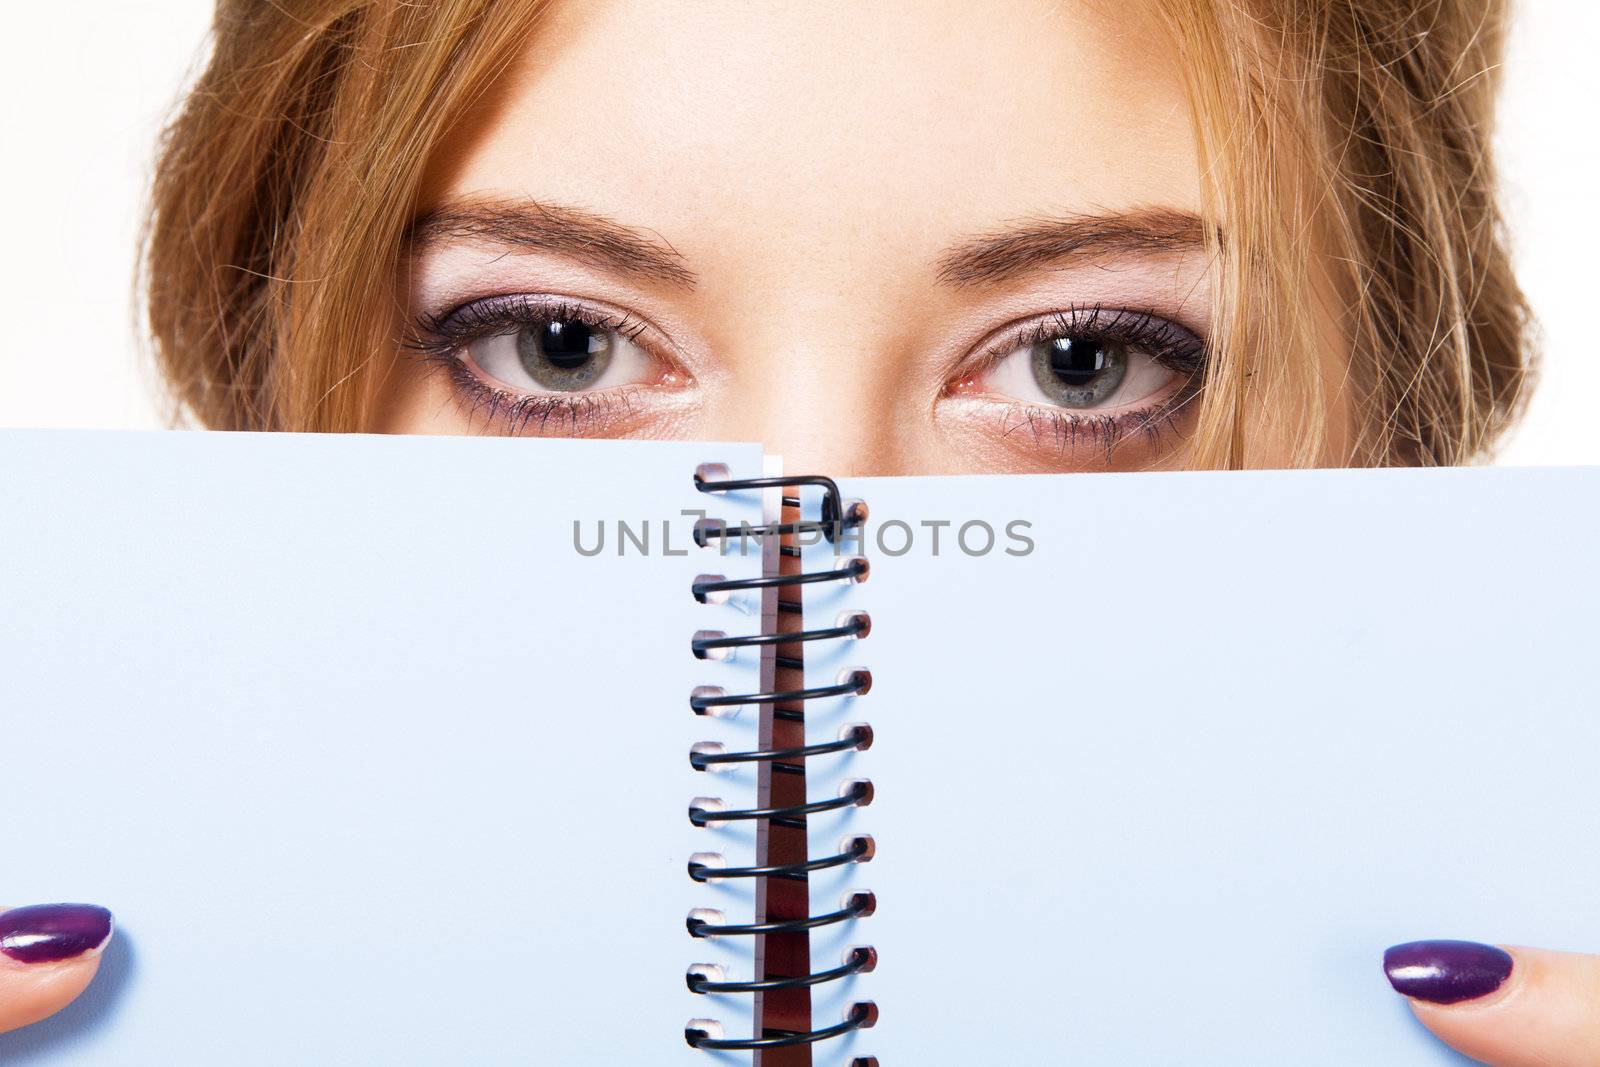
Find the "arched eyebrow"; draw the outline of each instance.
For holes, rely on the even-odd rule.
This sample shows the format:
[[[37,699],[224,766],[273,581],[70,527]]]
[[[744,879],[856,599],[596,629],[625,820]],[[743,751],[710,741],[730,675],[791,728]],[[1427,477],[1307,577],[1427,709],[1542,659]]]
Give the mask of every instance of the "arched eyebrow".
[[[1205,247],[1204,222],[1193,213],[1167,208],[1150,208],[1121,213],[1086,215],[1034,220],[1017,227],[969,238],[951,247],[937,259],[936,269],[939,282],[955,287],[991,284],[1059,266],[1063,261],[1120,256],[1145,256],[1191,252]]]
[[[522,251],[546,252],[598,267],[617,275],[661,283],[686,290],[694,288],[698,277],[686,264],[682,255],[660,236],[578,208],[547,202],[482,197],[445,201],[413,220],[405,237],[410,255],[419,255],[434,246],[454,240],[483,241]]]
[[[408,252],[417,256],[433,246],[455,240],[478,240],[526,251],[546,252],[589,264],[621,276],[693,290],[698,278],[679,252],[661,236],[576,207],[542,201],[477,197],[443,202],[414,220],[407,231]],[[1052,268],[1072,259],[1182,253],[1196,250],[1204,246],[1204,223],[1193,213],[1167,208],[1150,208],[1128,212],[1041,219],[961,240],[939,256],[935,264],[938,281],[953,288],[992,284]]]

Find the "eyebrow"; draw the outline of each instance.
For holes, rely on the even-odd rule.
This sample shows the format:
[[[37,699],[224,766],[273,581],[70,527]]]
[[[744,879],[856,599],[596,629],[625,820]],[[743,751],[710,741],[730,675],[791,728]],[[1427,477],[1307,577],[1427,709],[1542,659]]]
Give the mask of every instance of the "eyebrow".
[[[656,233],[629,227],[610,219],[575,207],[532,200],[509,201],[490,197],[447,201],[416,218],[409,227],[406,238],[409,251],[417,255],[433,245],[453,240],[484,240],[518,250],[553,253],[627,277],[663,283],[682,289],[692,289],[698,280],[680,253]]]
[[[1205,227],[1199,216],[1171,208],[1150,208],[1121,213],[1072,216],[1031,221],[1020,226],[970,238],[946,250],[936,263],[939,282],[956,287],[997,283],[1074,259],[1118,255],[1153,255],[1189,252],[1205,246]]]

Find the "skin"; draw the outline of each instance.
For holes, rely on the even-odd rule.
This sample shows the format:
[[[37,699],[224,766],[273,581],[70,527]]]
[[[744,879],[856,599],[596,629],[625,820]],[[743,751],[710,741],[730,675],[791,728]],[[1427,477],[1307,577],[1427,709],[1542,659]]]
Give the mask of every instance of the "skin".
[[[675,362],[668,382],[636,390],[626,405],[641,416],[575,428],[584,435],[759,440],[794,466],[856,474],[1042,471],[1106,465],[1105,441],[1068,442],[1026,396],[973,366],[987,340],[1063,308],[1101,305],[1156,313],[1204,336],[1210,312],[1206,255],[1190,245],[1134,252],[1105,239],[1117,222],[1155,210],[1192,215],[1200,206],[1199,173],[1179,71],[1149,60],[1156,31],[1136,4],[1095,7],[1018,0],[977,10],[957,3],[829,4],[754,9],[735,3],[700,5],[693,20],[670,2],[562,6],[506,81],[436,157],[419,214],[479,203],[595,215],[664,251],[693,276],[693,287],[616,270],[585,255],[582,235],[549,249],[461,238],[419,241],[399,280],[412,317],[498,293],[555,293],[626,310],[652,327],[643,336]],[[386,384],[378,428],[392,432],[507,432],[453,389],[449,376],[402,357]],[[982,237],[1021,231],[1039,245],[1007,275],[951,281],[955,253]],[[1179,463],[1182,433],[1174,428],[1153,445],[1136,433],[1112,451],[1117,468]],[[557,415],[522,429],[570,434],[571,420]],[[1101,243],[1068,255],[1061,239],[1088,235]],[[626,77],[596,76],[625,62]]]
[[[1486,998],[1445,1006],[1411,1000],[1411,1006],[1421,1022],[1446,1043],[1469,1056],[1495,1067],[1586,1067],[1600,1062],[1600,957],[1502,945],[1514,957],[1513,973],[1500,988]]]
[[[1183,226],[1149,224],[1198,213],[1201,183],[1186,98],[1170,49],[1142,4],[1016,0],[748,5],[739,0],[706,0],[689,19],[675,0],[559,4],[527,52],[433,161],[419,206],[418,236],[396,282],[405,312],[396,330],[489,297],[542,293],[627,314],[647,355],[640,378],[588,422],[561,412],[518,420],[496,415],[515,395],[493,401],[462,386],[460,353],[398,354],[382,386],[376,430],[401,433],[505,432],[760,441],[793,469],[885,475],[1182,466],[1189,404],[1159,434],[1131,433],[1118,443],[1062,432],[1027,391],[1030,376],[991,344],[1014,327],[1078,305],[1128,309],[1173,322],[1203,338],[1209,327],[1210,274],[1204,252],[1171,236]],[[1500,1067],[1589,1067],[1600,1062],[1600,958],[1515,948],[1513,975],[1490,997],[1447,1007],[1412,1003],[1421,1021],[1458,1050]],[[0,959],[0,1032],[36,1021],[70,1002],[93,978],[99,956],[30,967]],[[1330,450],[1336,462],[1352,427],[1341,393],[1343,340],[1327,314]],[[1275,443],[1260,419],[1247,430],[1270,466]]]
[[[64,1008],[86,989],[98,971],[104,946],[74,958],[58,962],[26,964],[15,961],[0,952],[0,1033],[4,1033],[44,1019]],[[0,915],[9,910],[9,906],[0,905]]]

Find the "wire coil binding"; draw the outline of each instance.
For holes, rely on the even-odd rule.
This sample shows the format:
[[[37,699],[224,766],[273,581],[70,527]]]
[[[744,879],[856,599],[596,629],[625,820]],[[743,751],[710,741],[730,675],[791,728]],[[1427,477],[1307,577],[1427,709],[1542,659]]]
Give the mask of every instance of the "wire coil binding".
[[[845,502],[834,480],[823,476],[781,476],[734,479],[719,465],[705,465],[694,473],[695,488],[704,493],[811,487],[823,490],[820,522],[780,522],[731,529],[717,520],[703,519],[695,525],[694,540],[703,547],[718,539],[778,537],[816,531],[837,546],[848,530],[865,522],[868,512],[863,502]],[[764,1030],[762,1037],[724,1038],[716,1021],[696,1019],[685,1026],[685,1039],[694,1048],[718,1051],[749,1051],[803,1045],[834,1039],[875,1024],[878,1010],[871,1002],[857,1002],[835,1024],[804,1032]],[[718,854],[698,853],[688,861],[687,874],[701,884],[727,879],[805,880],[810,872],[871,860],[875,847],[870,835],[847,837],[836,853],[795,863],[727,867]],[[726,810],[713,798],[696,798],[687,809],[690,822],[701,827],[740,820],[803,828],[809,815],[870,804],[874,793],[871,782],[860,780],[847,783],[838,796],[794,805]],[[704,909],[688,916],[687,931],[694,939],[796,933],[856,920],[873,914],[877,902],[869,891],[851,892],[837,910],[800,919],[729,924],[719,912]],[[840,965],[808,975],[744,981],[728,981],[717,966],[695,964],[686,972],[686,984],[696,994],[737,994],[815,986],[872,971],[878,955],[869,945],[851,948]],[[735,764],[781,765],[869,748],[874,738],[870,725],[859,723],[847,726],[836,740],[791,747],[728,752],[712,742],[694,746],[690,763],[698,772]],[[833,685],[732,695],[715,686],[698,686],[688,701],[694,715],[715,715],[744,705],[791,704],[834,697],[864,695],[871,687],[871,672],[858,668],[844,672]],[[814,641],[859,639],[870,633],[871,621],[864,611],[844,613],[833,626],[795,632],[734,635],[703,630],[692,639],[693,654],[705,660],[741,648]],[[703,574],[692,585],[693,596],[703,604],[735,592],[778,590],[826,582],[866,580],[870,564],[858,555],[826,571],[735,579]],[[780,611],[801,613],[800,601],[780,599]],[[803,720],[802,712],[774,709],[776,717]],[[802,661],[778,657],[778,666],[801,667]]]

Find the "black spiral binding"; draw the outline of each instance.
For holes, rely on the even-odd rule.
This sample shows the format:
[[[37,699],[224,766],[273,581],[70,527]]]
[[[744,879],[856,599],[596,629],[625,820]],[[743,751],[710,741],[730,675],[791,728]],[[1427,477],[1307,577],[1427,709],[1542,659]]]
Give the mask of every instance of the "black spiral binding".
[[[697,522],[694,535],[697,544],[735,537],[766,537],[817,531],[836,545],[848,529],[862,525],[867,515],[864,503],[845,503],[834,480],[820,475],[729,479],[724,468],[707,465],[695,473],[695,486],[702,493],[811,486],[823,490],[820,522],[781,522],[732,530],[714,519]],[[875,1025],[878,1009],[869,1002],[854,1003],[840,1023],[815,1030],[744,1039],[720,1037],[692,1021],[684,1031],[689,1045],[703,1050],[758,1050],[803,1045],[832,1039]],[[878,956],[872,947],[853,947],[840,966],[804,976],[748,981],[724,981],[714,968],[692,967],[685,976],[693,993],[748,993],[815,986],[873,970]],[[838,853],[798,863],[740,867],[715,866],[691,859],[687,872],[696,882],[756,878],[805,880],[809,872],[870,860],[874,846],[870,837],[861,834],[848,840]],[[739,705],[788,704],[839,696],[865,694],[871,687],[871,673],[856,668],[832,685],[730,696],[717,687],[698,687],[689,699],[692,711],[702,715]],[[697,826],[749,819],[803,829],[810,814],[869,804],[872,798],[872,783],[857,780],[839,797],[784,807],[720,810],[691,804],[688,818]],[[711,923],[692,914],[687,921],[688,933],[695,938],[795,933],[871,916],[877,905],[872,893],[853,892],[838,910],[801,919],[741,924]],[[701,772],[722,764],[791,762],[868,748],[874,739],[870,725],[849,726],[838,739],[790,748],[735,752],[692,750],[690,764]],[[850,612],[831,627],[796,632],[730,636],[706,631],[694,636],[692,648],[701,659],[720,650],[801,642],[861,638],[871,631],[866,612]],[[866,559],[854,557],[827,571],[731,580],[718,576],[703,576],[692,585],[693,595],[703,603],[716,593],[795,587],[824,582],[865,580],[869,570]],[[780,612],[801,613],[801,601],[780,599]],[[803,712],[775,708],[776,717],[803,721]],[[779,656],[778,666],[801,668],[803,661]],[[784,497],[784,504],[799,507],[798,498]],[[783,552],[797,556],[799,549],[784,545]]]

